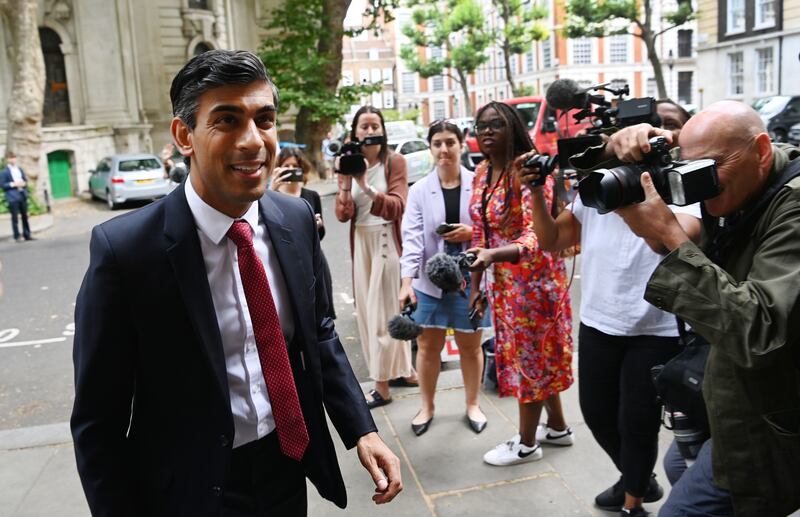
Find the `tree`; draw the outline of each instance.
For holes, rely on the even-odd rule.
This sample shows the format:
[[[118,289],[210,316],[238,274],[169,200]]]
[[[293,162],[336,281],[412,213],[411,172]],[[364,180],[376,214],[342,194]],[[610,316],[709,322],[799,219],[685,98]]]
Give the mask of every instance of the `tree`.
[[[654,27],[653,0],[567,0],[567,22],[564,31],[568,38],[587,37],[599,37],[618,34],[632,34],[642,40],[646,46],[648,58],[653,68],[658,90],[659,97],[666,98],[667,94],[659,57],[656,51],[656,40],[660,35],[693,19],[695,17],[690,0],[679,0],[677,9],[673,12],[662,14],[662,21],[668,25],[658,30]],[[637,29],[630,33],[631,25]]]
[[[18,163],[25,171],[33,192],[40,173],[40,160],[42,137],[42,125],[46,74],[38,27],[38,0],[0,0],[0,17],[5,22],[4,26],[10,37],[10,46],[7,50],[10,58],[13,80],[7,112],[7,148],[14,150],[18,157]]]
[[[412,18],[415,25],[408,25],[402,28],[403,33],[412,42],[401,47],[401,57],[409,69],[420,74],[424,78],[440,75],[452,78],[460,85],[464,98],[464,105],[468,116],[472,114],[472,108],[468,90],[468,76],[489,59],[485,52],[494,39],[493,33],[485,28],[484,17],[479,3],[475,0],[440,0],[432,1],[412,0],[408,6],[413,7]],[[443,49],[443,56],[421,60],[418,47],[433,49]]]
[[[519,90],[515,83],[511,68],[511,61],[512,57],[528,52],[533,41],[540,41],[550,36],[549,31],[540,21],[548,16],[548,9],[534,2],[519,0],[493,0],[493,4],[498,11],[503,22],[503,26],[498,32],[498,44],[502,50],[504,58],[504,65],[507,79],[515,96],[520,96],[524,93]]]
[[[259,53],[280,92],[282,105],[294,105],[298,110],[295,125],[296,140],[306,145],[306,154],[318,168],[322,161],[320,150],[322,142],[332,123],[340,119],[363,95],[381,89],[376,85],[359,85],[338,87],[341,78],[343,37],[346,33],[343,22],[352,0],[293,0],[274,10],[271,22],[267,26],[272,35],[263,41]],[[391,19],[389,10],[394,4],[394,0],[368,0],[368,14],[372,15],[372,21],[367,28],[375,29],[380,18]]]

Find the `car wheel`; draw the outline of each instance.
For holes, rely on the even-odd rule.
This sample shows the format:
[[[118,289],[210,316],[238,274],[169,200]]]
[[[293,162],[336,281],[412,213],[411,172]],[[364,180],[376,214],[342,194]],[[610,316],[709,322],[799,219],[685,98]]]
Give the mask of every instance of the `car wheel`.
[[[106,199],[108,208],[113,211],[114,210],[118,207],[118,204],[114,202],[113,198],[109,191],[106,191],[106,195],[107,197]]]
[[[785,130],[781,129],[775,129],[773,133],[774,135],[774,142],[779,143],[784,143],[788,142],[787,134]]]

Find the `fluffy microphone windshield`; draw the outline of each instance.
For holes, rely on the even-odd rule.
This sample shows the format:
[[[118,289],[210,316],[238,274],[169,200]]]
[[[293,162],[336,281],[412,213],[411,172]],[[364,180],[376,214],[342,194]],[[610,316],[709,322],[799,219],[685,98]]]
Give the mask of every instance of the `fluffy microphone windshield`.
[[[414,339],[421,335],[423,329],[415,322],[411,316],[413,310],[412,306],[407,305],[399,316],[397,315],[391,318],[388,323],[388,330],[389,334],[392,338],[405,341]]]
[[[549,86],[546,93],[546,100],[549,106],[561,110],[567,110],[577,108],[583,108],[586,103],[586,94],[582,88],[573,79],[558,79]]]
[[[458,264],[454,258],[444,253],[439,253],[431,257],[427,262],[425,272],[432,283],[439,288],[446,292],[457,292],[462,290],[464,279]]]

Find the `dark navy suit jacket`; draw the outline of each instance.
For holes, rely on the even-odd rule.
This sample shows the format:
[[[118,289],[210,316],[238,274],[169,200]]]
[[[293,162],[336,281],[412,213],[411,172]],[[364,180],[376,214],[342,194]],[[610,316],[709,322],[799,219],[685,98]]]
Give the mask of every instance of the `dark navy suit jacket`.
[[[76,395],[71,422],[79,473],[93,516],[219,516],[221,503],[220,488],[225,486],[234,433],[223,348],[195,223],[182,185],[164,199],[95,227],[91,237],[89,266],[76,301],[74,358]],[[376,429],[331,319],[326,318],[327,300],[322,274],[322,256],[313,215],[305,201],[268,190],[260,202],[260,215],[266,226],[285,278],[295,320],[295,338],[286,345],[311,442],[302,461],[306,474],[323,496],[343,508],[346,504],[346,492],[325,418],[325,409],[347,448],[354,447],[359,437]]]
[[[5,198],[8,203],[17,202],[26,199],[28,195],[27,188],[20,189],[10,184],[14,181],[9,167],[7,164],[0,172],[0,184],[5,192]],[[20,167],[20,171],[23,180],[27,183],[27,179],[23,170]]]

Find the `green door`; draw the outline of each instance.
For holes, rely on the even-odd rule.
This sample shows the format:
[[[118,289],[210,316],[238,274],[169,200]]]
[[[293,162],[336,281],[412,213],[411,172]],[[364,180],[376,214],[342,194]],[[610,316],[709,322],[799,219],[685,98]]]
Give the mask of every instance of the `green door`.
[[[52,197],[56,199],[60,198],[71,197],[73,196],[70,174],[70,163],[68,153],[63,151],[56,151],[48,154],[48,162],[49,174],[52,192]]]

